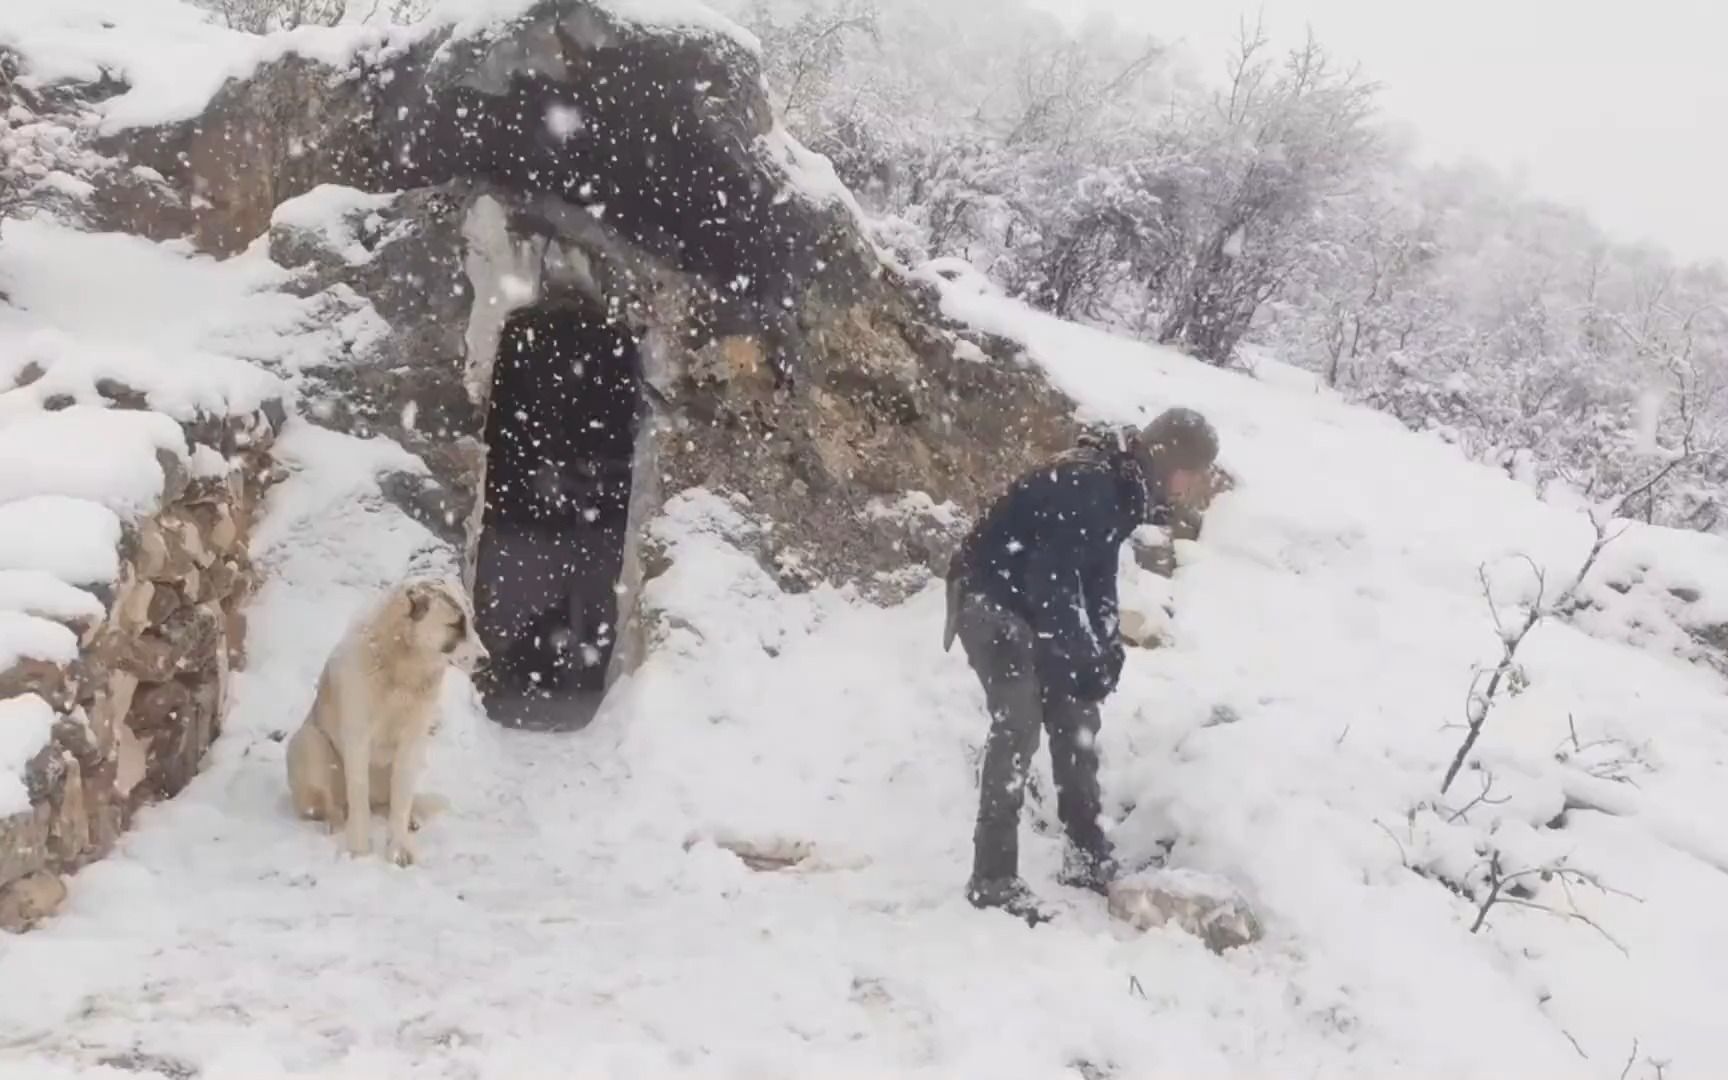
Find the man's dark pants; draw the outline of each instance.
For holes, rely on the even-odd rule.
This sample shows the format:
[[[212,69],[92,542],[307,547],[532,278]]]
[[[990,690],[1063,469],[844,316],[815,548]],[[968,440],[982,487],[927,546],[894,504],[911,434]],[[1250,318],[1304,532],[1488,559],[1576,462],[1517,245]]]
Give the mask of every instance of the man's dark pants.
[[[1082,858],[1095,866],[1109,859],[1111,850],[1098,821],[1101,812],[1096,739],[1100,725],[1099,707],[1044,685],[1036,672],[1034,631],[1023,618],[982,597],[970,593],[961,599],[956,628],[969,662],[984,687],[991,723],[980,781],[980,803],[974,838],[973,887],[1002,886],[1018,879],[1018,828],[1028,770],[1042,730],[1048,730],[1060,819],[1070,841]]]

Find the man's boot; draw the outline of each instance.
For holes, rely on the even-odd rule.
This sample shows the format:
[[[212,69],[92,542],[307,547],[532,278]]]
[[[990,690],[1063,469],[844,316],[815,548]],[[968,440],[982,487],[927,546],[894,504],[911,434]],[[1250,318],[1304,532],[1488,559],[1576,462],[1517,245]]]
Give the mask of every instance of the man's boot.
[[[974,879],[968,883],[967,898],[974,907],[981,909],[1000,909],[1023,920],[1031,927],[1051,920],[1054,916],[1040,906],[1031,890],[1019,878],[1001,879]]]
[[[1113,855],[1106,850],[1099,852],[1087,851],[1071,846],[1065,851],[1063,868],[1058,875],[1058,882],[1065,886],[1085,889],[1102,896],[1107,895],[1108,887],[1118,876],[1119,866]]]

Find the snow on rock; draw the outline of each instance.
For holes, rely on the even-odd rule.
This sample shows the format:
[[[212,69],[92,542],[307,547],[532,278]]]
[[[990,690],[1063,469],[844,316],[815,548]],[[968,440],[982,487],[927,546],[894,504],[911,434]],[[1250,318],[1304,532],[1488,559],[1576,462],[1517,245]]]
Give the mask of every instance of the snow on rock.
[[[892,500],[880,498],[874,499],[866,505],[865,512],[871,517],[905,523],[926,519],[937,525],[947,528],[959,527],[968,524],[965,514],[951,501],[937,502],[924,492],[915,491],[905,493]]]
[[[125,90],[98,105],[104,132],[175,122],[198,114],[227,79],[247,76],[260,65],[286,55],[301,55],[340,67],[360,56],[403,47],[416,36],[413,30],[348,25],[332,28],[310,26],[261,38],[225,28],[194,5],[176,0],[56,0],[52,3],[8,3],[0,6],[0,44],[18,52],[25,60],[24,84],[38,88],[64,81],[96,82],[105,74],[124,84]]]
[[[30,760],[47,745],[56,716],[52,708],[36,694],[25,694],[0,700],[0,819],[30,810],[30,802],[23,780],[25,769]]]
[[[352,266],[371,261],[374,246],[383,241],[378,235],[383,227],[377,213],[390,207],[399,196],[392,194],[376,194],[337,184],[324,184],[277,206],[270,219],[272,228],[302,234],[323,250],[336,255]]]
[[[105,402],[100,389],[108,382],[143,396],[150,408],[180,420],[246,414],[285,394],[282,380],[250,360],[292,370],[301,354],[296,351],[313,313],[311,302],[274,291],[287,275],[261,256],[222,261],[188,254],[179,245],[159,244],[134,236],[82,232],[45,219],[7,220],[0,244],[0,287],[12,306],[0,305],[0,375],[0,388],[29,366],[43,374],[26,385],[0,391],[0,418],[15,410],[34,408],[59,395],[92,406]]]
[[[35,615],[0,609],[0,671],[8,670],[21,661],[30,660],[59,665],[71,663],[78,655],[77,635],[62,625]]]
[[[661,33],[701,35],[725,39],[754,55],[760,53],[761,46],[755,35],[699,0],[591,0],[593,6],[618,22]],[[453,27],[453,41],[479,34],[502,23],[521,17],[544,0],[436,0],[426,23]]]
[[[777,124],[770,132],[760,138],[759,142],[769,159],[775,163],[785,176],[792,189],[817,205],[828,203],[838,204],[851,214],[854,220],[862,223],[865,216],[849,189],[841,182],[827,157],[801,146],[782,125]]]
[[[21,612],[57,621],[99,620],[107,613],[104,605],[93,595],[40,570],[0,569],[0,611]]]
[[[39,495],[0,504],[0,569],[43,572],[71,585],[106,585],[113,581],[118,571],[117,549],[122,533],[120,517],[112,510],[96,502],[59,495]]]
[[[189,450],[179,424],[166,416],[151,412],[75,406],[58,411],[36,412],[0,420],[0,504],[33,495],[56,494],[94,501],[128,517],[156,510],[166,480],[156,452],[165,451],[175,460],[184,460]]]
[[[1121,877],[1110,884],[1108,899],[1111,914],[1140,930],[1148,930],[1172,924],[1202,940],[1216,952],[1253,943],[1262,936],[1262,928],[1245,899],[1225,880],[1189,869],[1159,869]]]

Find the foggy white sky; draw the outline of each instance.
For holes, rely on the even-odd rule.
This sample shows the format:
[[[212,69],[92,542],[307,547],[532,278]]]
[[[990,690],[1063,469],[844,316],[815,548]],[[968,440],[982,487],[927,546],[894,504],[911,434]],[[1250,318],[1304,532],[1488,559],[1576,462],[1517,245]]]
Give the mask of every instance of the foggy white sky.
[[[1423,155],[1449,161],[1470,155],[1523,178],[1531,192],[1582,207],[1621,240],[1654,239],[1686,258],[1728,258],[1728,0],[1045,0],[1040,6],[1073,14],[1081,4],[1102,7],[1166,40],[1184,40],[1216,69],[1234,36],[1240,14],[1263,11],[1266,28],[1280,44],[1300,37],[1308,24],[1333,52],[1359,60],[1382,86],[1385,111],[1410,128]]]

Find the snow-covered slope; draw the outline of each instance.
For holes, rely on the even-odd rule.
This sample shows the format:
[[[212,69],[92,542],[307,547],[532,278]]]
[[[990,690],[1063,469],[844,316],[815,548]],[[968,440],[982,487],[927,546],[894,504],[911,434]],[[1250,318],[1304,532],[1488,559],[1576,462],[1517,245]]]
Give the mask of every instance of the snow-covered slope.
[[[1217,504],[1174,580],[1173,645],[1132,655],[1121,692],[1107,705],[1102,754],[1118,843],[1132,856],[1173,840],[1170,863],[1227,876],[1254,900],[1268,937],[1219,958],[1176,930],[1131,934],[1090,897],[1061,896],[1052,807],[1035,806],[1025,868],[1064,917],[1038,930],[964,905],[982,698],[960,655],[941,652],[938,590],[883,611],[831,590],[788,596],[729,542],[752,528],[746,510],[706,491],[679,497],[659,525],[675,557],[649,601],[667,615],[665,643],[581,735],[506,733],[475,715],[466,685],[454,679],[432,783],[454,806],[428,826],[414,870],[340,858],[332,841],[288,813],[278,736],[300,720],[327,648],[369,593],[432,556],[431,538],[378,500],[372,475],[404,464],[399,450],[293,425],[277,445],[295,476],[276,490],[256,553],[271,575],[252,612],[252,656],[205,774],[174,802],[147,810],[115,856],[82,872],[65,915],[31,935],[0,943],[0,1068],[6,1075],[399,1076],[1620,1076],[1707,1072],[1728,1057],[1724,837],[1728,702],[1721,678],[1670,653],[1667,637],[1629,645],[1604,616],[1594,636],[1552,620],[1524,644],[1528,688],[1495,709],[1474,770],[1438,798],[1473,669],[1499,652],[1477,569],[1482,562],[1511,608],[1525,554],[1563,582],[1592,543],[1588,522],[1271,364],[1252,380],[954,289],[953,313],[1018,337],[1090,416],[1126,420],[1181,402],[1213,416],[1240,486]],[[1538,879],[1526,901],[1591,921],[1503,903],[1473,935],[1478,906],[1441,882],[1475,888],[1490,850],[1509,872],[1562,861],[1619,892]],[[1719,546],[1644,529],[1615,543],[1712,600],[1725,596]],[[184,263],[185,281],[230,288],[263,328],[282,315],[255,263]],[[816,856],[794,872],[754,873],[716,840],[809,843]],[[169,315],[188,348],[241,334],[188,305]],[[115,302],[109,291],[63,295],[65,321]],[[183,256],[157,247],[155,283]]]
[[[254,551],[268,577],[251,613],[250,660],[204,774],[175,801],[146,810],[114,856],[81,872],[64,915],[23,938],[0,937],[0,1077],[843,1077],[1676,1077],[1713,1075],[1728,1058],[1728,792],[1728,682],[1700,663],[1685,627],[1728,623],[1728,544],[1639,527],[1616,538],[1579,591],[1590,607],[1539,625],[1521,647],[1519,692],[1496,704],[1470,770],[1441,798],[1474,670],[1499,658],[1482,568],[1512,625],[1540,566],[1554,592],[1570,581],[1594,539],[1590,522],[1269,362],[1252,379],[1030,313],[988,293],[950,285],[950,313],[1019,340],[1090,418],[1134,421],[1175,403],[1202,408],[1217,422],[1238,488],[1218,501],[1169,588],[1127,566],[1126,595],[1173,601],[1168,648],[1132,652],[1121,690],[1105,709],[1104,782],[1120,848],[1230,879],[1253,900],[1267,937],[1220,958],[1178,931],[1130,932],[1093,899],[1060,891],[1053,805],[1034,803],[1023,857],[1028,878],[1063,914],[1038,930],[963,903],[984,707],[962,656],[940,651],[941,599],[935,586],[888,610],[831,589],[789,596],[739,550],[750,513],[716,492],[686,492],[657,525],[674,558],[647,600],[664,616],[661,646],[580,735],[507,733],[476,714],[467,684],[453,677],[430,784],[453,804],[426,828],[413,870],[341,857],[333,840],[292,817],[283,787],[281,735],[300,721],[327,650],[372,591],[442,558],[432,537],[379,498],[376,475],[419,466],[398,447],[291,423],[275,447],[292,477],[275,490]],[[175,247],[12,220],[0,240],[0,378],[33,361],[45,374],[0,404],[0,436],[54,391],[94,408],[96,381],[123,378],[167,416],[245,403],[378,328],[367,311],[331,313],[277,290],[284,277],[256,252],[220,264]],[[65,0],[0,12],[10,41],[80,72],[119,62],[151,93],[114,99],[107,124],[177,112],[244,55],[212,59],[231,35],[187,23],[168,0],[128,0],[137,18],[104,30],[120,0]],[[0,521],[0,560],[17,567],[0,606],[69,602],[53,580],[112,552],[112,513],[83,529],[96,555]],[[1,786],[46,722],[28,702],[0,714]],[[758,874],[721,845],[738,839],[814,852],[798,870]],[[1492,857],[1525,888],[1478,919]],[[101,467],[57,478],[56,489],[126,477]],[[3,473],[13,495],[37,490],[34,470]],[[151,60],[149,33],[179,43]]]

